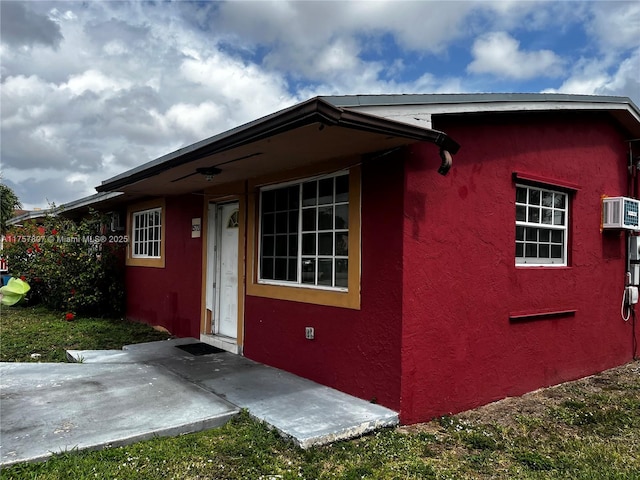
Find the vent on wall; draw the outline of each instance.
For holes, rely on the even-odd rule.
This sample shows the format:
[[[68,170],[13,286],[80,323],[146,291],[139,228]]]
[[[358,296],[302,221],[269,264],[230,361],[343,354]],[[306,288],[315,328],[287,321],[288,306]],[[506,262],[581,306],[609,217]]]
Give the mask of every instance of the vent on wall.
[[[604,197],[602,200],[602,227],[605,229],[623,229],[640,230],[640,201],[638,200],[626,197]]]

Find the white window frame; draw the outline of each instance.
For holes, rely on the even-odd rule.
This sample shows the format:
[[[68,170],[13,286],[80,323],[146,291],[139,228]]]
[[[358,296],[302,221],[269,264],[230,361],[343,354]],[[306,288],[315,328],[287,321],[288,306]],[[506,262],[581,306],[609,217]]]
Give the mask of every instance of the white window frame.
[[[570,197],[569,192],[549,187],[517,183],[516,188],[516,212],[515,265],[521,267],[539,266],[550,267],[566,267],[568,263],[569,223]],[[526,201],[518,201],[518,189],[526,189]],[[553,248],[561,246],[561,258],[551,257]],[[537,252],[536,256],[526,256],[528,247],[535,245]],[[564,206],[556,205],[556,196],[564,196]],[[538,192],[538,204],[531,200],[531,191]],[[561,241],[554,240],[555,232],[561,232]],[[553,199],[545,204],[544,197],[548,199],[550,194]],[[547,255],[539,256],[543,248]],[[562,221],[557,221],[558,217]]]
[[[162,208],[159,207],[150,209],[132,212],[131,245],[131,258],[161,259],[162,255]],[[157,213],[158,222],[157,224],[153,221]],[[151,246],[157,246],[157,255],[152,252],[156,249]],[[150,238],[155,233],[157,233],[157,238]],[[138,218],[141,221],[137,224]],[[152,250],[151,254],[149,254],[150,249]]]
[[[349,191],[346,201],[335,202],[335,178],[345,176],[350,183],[350,173],[347,169],[331,174],[312,177],[262,187],[259,189],[258,240],[257,282],[260,284],[314,289],[342,292],[348,292],[348,286],[334,286],[336,282],[336,260],[347,260],[347,268],[354,268],[349,259],[349,252],[345,255],[336,255],[335,248],[335,239],[333,243],[333,251],[331,255],[319,255],[316,236],[316,255],[302,255],[303,229],[303,210],[307,209],[303,204],[303,185],[309,182],[327,179],[334,179],[334,197],[332,202],[321,206],[333,206],[335,220],[335,207],[345,205],[349,208],[351,191]],[[293,281],[266,279],[262,278],[262,263],[263,203],[263,192],[281,189],[299,185],[299,191],[297,241],[297,280]],[[332,286],[318,284],[318,259],[332,259]],[[315,283],[302,283],[303,256],[309,258],[314,257],[316,261],[315,266]],[[316,227],[315,232],[330,233],[335,238],[336,233],[346,232],[349,236],[350,232],[349,225],[344,229],[336,229],[334,224],[331,230],[318,230],[316,216]],[[310,229],[304,233],[312,233]]]

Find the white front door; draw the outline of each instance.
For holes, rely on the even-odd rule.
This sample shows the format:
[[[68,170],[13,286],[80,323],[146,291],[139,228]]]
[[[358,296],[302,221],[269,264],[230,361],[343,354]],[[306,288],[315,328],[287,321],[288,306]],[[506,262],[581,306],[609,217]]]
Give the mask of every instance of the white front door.
[[[217,205],[216,213],[217,233],[217,252],[215,264],[217,284],[217,288],[215,288],[216,304],[214,311],[214,333],[220,335],[237,339],[238,329],[238,242],[239,238],[238,217],[239,206],[237,202]]]

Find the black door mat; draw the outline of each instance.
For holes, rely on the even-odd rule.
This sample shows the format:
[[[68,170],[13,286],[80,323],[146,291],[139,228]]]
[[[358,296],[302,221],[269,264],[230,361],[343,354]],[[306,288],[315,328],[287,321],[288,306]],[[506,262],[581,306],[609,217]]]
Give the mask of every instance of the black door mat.
[[[195,356],[200,356],[210,354],[214,354],[224,352],[225,350],[215,347],[206,343],[198,342],[200,343],[195,343],[180,345],[176,345],[176,347],[185,351]]]

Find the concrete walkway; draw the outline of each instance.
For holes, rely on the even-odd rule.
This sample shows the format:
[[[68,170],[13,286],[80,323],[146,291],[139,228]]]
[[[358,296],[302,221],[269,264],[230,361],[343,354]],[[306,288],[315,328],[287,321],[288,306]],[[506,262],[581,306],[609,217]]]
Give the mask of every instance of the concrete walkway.
[[[222,425],[243,408],[304,448],[355,437],[382,427],[393,426],[398,423],[397,413],[294,375],[226,352],[199,356],[192,355],[176,347],[199,341],[189,338],[126,346],[121,350],[95,351],[68,351],[68,356],[75,364],[0,363],[0,465],[45,459],[53,453],[75,449],[94,449],[125,444],[152,437],[193,432]]]

